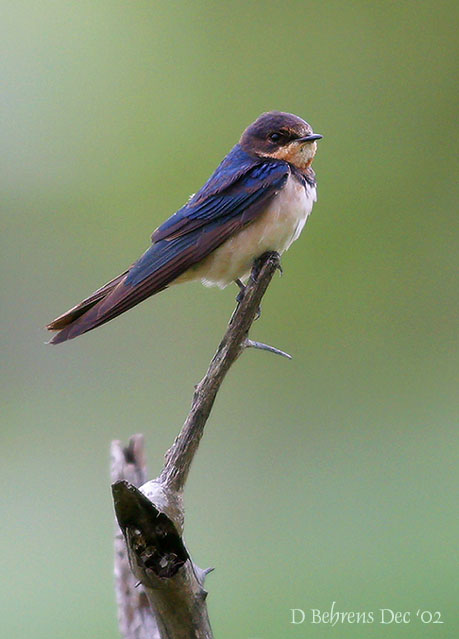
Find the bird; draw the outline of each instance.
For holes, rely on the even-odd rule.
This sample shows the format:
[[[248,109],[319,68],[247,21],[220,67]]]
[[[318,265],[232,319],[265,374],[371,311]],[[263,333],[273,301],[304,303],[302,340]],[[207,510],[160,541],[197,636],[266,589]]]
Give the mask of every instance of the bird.
[[[235,281],[243,293],[244,283],[254,262],[266,252],[276,252],[281,256],[299,236],[317,198],[315,173],[311,166],[317,150],[317,141],[322,138],[305,120],[293,114],[279,111],[270,111],[262,114],[246,128],[241,137],[200,190],[152,233],[150,247],[126,270],[46,326],[49,331],[57,331],[48,344],[58,344],[74,338],[108,322],[149,297],[173,285],[197,280],[206,286],[224,287]]]

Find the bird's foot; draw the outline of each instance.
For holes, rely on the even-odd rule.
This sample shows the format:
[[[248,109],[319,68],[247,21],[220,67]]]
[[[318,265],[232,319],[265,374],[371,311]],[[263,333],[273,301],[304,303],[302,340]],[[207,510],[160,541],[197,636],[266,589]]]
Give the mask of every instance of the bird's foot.
[[[280,262],[280,256],[278,252],[274,251],[269,251],[256,258],[254,261],[251,273],[250,278],[252,282],[256,282],[258,278],[263,262],[265,261],[267,256],[271,256],[278,261],[277,268],[280,272],[281,276],[283,273],[283,269]]]

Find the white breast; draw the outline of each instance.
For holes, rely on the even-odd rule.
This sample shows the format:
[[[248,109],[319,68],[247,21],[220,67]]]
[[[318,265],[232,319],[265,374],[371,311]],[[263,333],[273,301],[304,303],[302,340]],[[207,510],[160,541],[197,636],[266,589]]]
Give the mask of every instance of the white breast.
[[[272,202],[258,222],[263,229],[261,241],[267,245],[266,250],[275,250],[281,253],[288,249],[293,242],[298,238],[317,198],[315,187],[309,186],[305,187],[293,177],[290,176],[284,188]]]
[[[266,209],[255,221],[221,245],[199,264],[182,276],[176,281],[185,281],[193,279],[200,279],[204,285],[224,287],[239,278],[243,278],[249,274],[254,260],[267,251],[277,251],[282,255],[299,236],[316,200],[316,188],[308,185],[304,187],[300,182],[290,175],[283,189],[269,204]]]

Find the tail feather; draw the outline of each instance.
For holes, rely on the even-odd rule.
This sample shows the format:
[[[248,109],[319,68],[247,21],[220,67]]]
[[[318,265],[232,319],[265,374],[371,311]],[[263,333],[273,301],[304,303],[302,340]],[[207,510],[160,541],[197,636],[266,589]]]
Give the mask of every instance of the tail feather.
[[[87,319],[88,312],[96,306],[114,291],[119,284],[124,281],[129,271],[129,270],[121,274],[98,289],[88,297],[72,308],[49,323],[46,328],[51,331],[59,331],[50,341],[51,344],[56,344],[70,339],[69,335],[71,330],[75,333],[72,337],[87,331],[83,330],[76,332],[76,327],[82,325],[84,317]]]
[[[242,226],[248,222],[240,218],[236,219],[230,218],[223,223],[208,223],[205,231],[201,228],[195,228],[189,233],[170,239],[162,239],[152,245],[127,271],[99,289],[89,297],[49,324],[47,329],[59,331],[48,343],[57,344],[72,339],[97,327],[118,316],[147,298],[167,288],[174,280],[203,259]]]

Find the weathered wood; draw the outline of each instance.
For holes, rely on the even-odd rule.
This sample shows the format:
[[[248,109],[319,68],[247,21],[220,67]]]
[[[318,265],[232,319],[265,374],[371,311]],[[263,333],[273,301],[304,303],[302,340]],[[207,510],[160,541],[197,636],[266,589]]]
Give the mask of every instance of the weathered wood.
[[[146,475],[142,435],[134,435],[126,449],[118,442],[112,443],[112,489],[116,516],[122,536],[118,533],[115,540],[115,572],[120,629],[123,639],[213,639],[207,611],[204,581],[210,569],[202,570],[192,560],[183,542],[184,513],[183,492],[192,461],[197,450],[217,393],[229,368],[246,348],[259,348],[289,357],[285,352],[248,339],[248,333],[259,312],[261,300],[275,272],[281,266],[278,253],[267,253],[257,260],[250,278],[216,353],[212,359],[206,374],[196,387],[191,408],[179,435],[165,456],[164,468],[157,479],[146,482]]]

